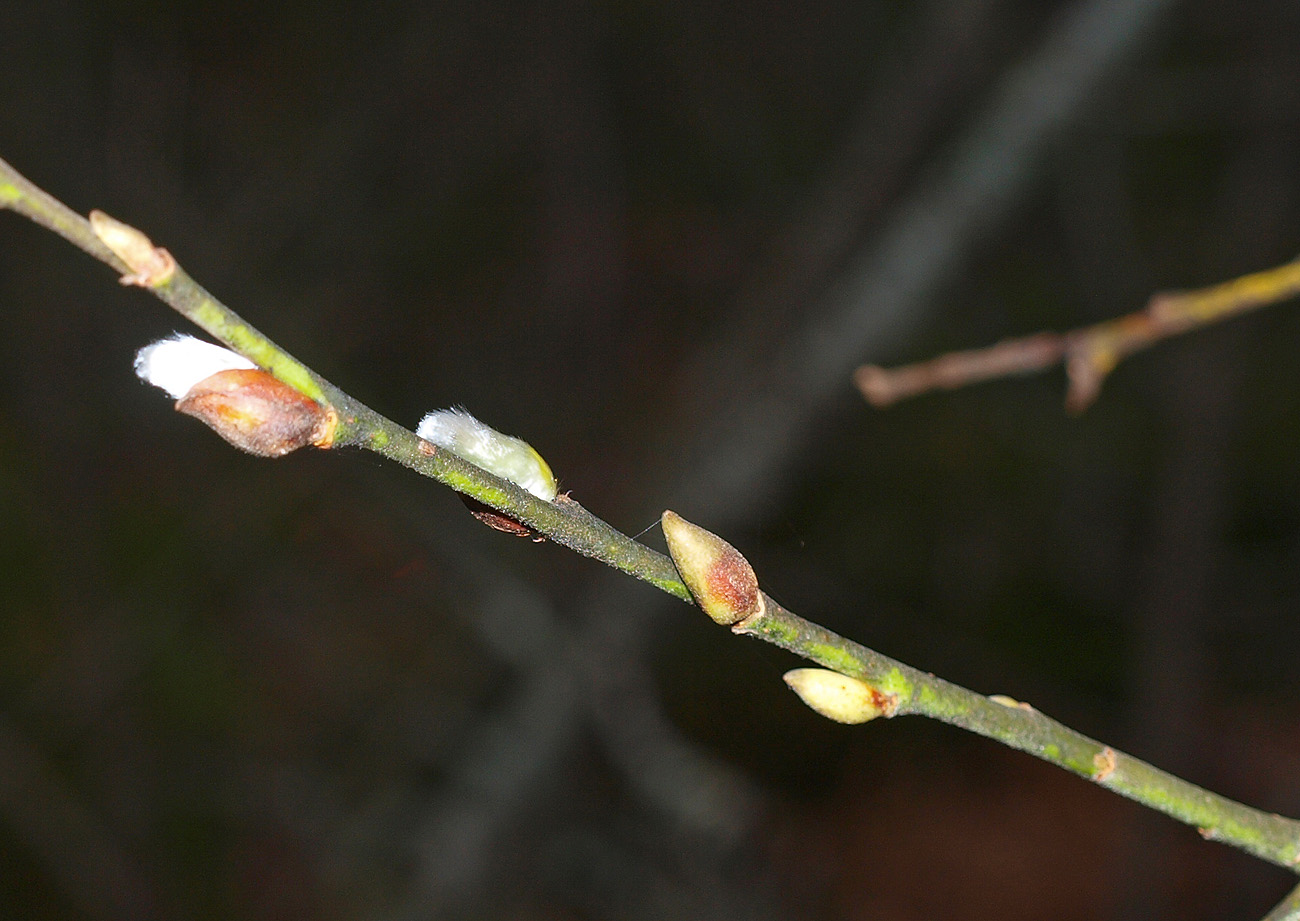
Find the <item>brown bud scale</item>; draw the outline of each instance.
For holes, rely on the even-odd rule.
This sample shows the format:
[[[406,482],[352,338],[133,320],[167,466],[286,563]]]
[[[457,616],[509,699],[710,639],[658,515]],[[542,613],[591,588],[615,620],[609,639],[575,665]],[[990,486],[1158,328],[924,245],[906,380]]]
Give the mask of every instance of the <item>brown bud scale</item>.
[[[738,621],[757,612],[760,596],[756,575],[746,559],[734,547],[723,543],[723,549],[717,560],[709,568],[706,575],[706,594],[726,609],[738,613]]]
[[[460,493],[461,499],[476,520],[496,530],[516,536],[532,538],[536,542],[542,542],[546,540],[545,536],[534,531],[527,525],[469,496]]]
[[[199,382],[176,404],[176,410],[201,420],[233,446],[261,457],[279,457],[308,445],[330,446],[337,417],[333,412],[261,369],[234,369],[219,372]]]

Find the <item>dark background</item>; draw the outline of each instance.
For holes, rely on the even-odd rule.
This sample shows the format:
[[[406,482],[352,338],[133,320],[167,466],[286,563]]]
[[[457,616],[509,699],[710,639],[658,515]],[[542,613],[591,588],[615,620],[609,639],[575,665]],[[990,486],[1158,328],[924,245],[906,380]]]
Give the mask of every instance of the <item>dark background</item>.
[[[515,4],[142,3],[10,3],[0,28],[0,156],[82,213],[96,206],[147,231],[205,285],[307,363],[384,414],[412,426],[425,410],[456,403],[537,446],[578,500],[629,534],[651,525],[665,506],[723,534],[750,557],[768,591],[800,614],[953,681],[1022,698],[1087,733],[1258,807],[1300,815],[1300,426],[1300,317],[1285,305],[1164,344],[1121,365],[1085,416],[1065,415],[1060,372],[925,397],[881,413],[855,396],[848,374],[859,361],[903,362],[1045,328],[1066,329],[1137,309],[1153,291],[1204,285],[1288,260],[1300,249],[1300,5],[1282,0]],[[0,915],[36,919],[956,919],[1259,918],[1289,888],[1288,876],[1035,760],[919,718],[837,727],[807,711],[779,681],[794,657],[728,633],[679,602],[561,549],[487,531],[445,489],[363,452],[305,452],[272,463],[236,453],[131,374],[134,349],[187,324],[49,232],[0,216]]]

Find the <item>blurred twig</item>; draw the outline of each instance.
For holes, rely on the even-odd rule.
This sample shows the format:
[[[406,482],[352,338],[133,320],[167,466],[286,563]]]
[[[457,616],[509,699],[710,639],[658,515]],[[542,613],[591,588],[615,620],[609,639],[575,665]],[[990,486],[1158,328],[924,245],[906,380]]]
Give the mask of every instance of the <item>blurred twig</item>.
[[[1297,921],[1300,917],[1300,886],[1293,890],[1262,919],[1262,921]]]
[[[1300,259],[1273,268],[1202,289],[1186,292],[1163,292],[1152,297],[1145,309],[1067,333],[1044,332],[979,349],[947,353],[930,360],[889,369],[873,365],[862,366],[854,373],[855,382],[871,405],[883,408],[907,398],[934,390],[955,389],[994,378],[1039,372],[1064,361],[1069,383],[1065,404],[1071,412],[1081,413],[1094,402],[1105,379],[1121,360],[1164,339],[1300,295]]]
[[[715,376],[736,376],[746,370],[762,377],[740,401],[733,385],[720,403],[703,409],[716,417],[696,421],[699,429],[709,435],[684,456],[689,473],[686,488],[673,501],[696,510],[755,508],[764,490],[781,481],[774,472],[806,438],[820,407],[839,397],[846,378],[868,346],[878,350],[933,306],[937,293],[967,259],[975,240],[987,235],[1031,185],[1046,150],[1082,114],[1102,85],[1136,53],[1174,3],[1170,0],[1092,0],[1067,6],[1049,27],[1041,43],[997,82],[987,102],[947,155],[930,165],[875,239],[850,258],[798,330],[782,339],[770,361],[731,361],[726,342],[707,355]],[[718,386],[695,387],[695,393],[720,393]]]

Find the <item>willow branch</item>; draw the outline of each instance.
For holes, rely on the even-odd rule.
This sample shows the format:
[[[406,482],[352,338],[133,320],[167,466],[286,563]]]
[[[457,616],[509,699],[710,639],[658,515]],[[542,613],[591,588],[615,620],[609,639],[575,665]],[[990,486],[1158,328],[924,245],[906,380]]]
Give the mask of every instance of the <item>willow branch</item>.
[[[1197,828],[1202,837],[1234,846],[1272,863],[1300,873],[1300,821],[1255,809],[1194,785],[1056,722],[1028,705],[999,696],[985,696],[906,665],[835,634],[792,613],[764,595],[764,609],[731,627],[735,633],[759,637],[840,673],[862,680],[883,697],[883,716],[914,714],[930,717],[1002,743],[1070,771],[1116,793]]]
[[[668,510],[662,523],[670,554],[699,606],[714,620],[739,634],[754,636],[822,665],[832,671],[810,682],[805,669],[787,674],[786,680],[815,711],[840,722],[858,723],[881,717],[914,714],[937,719],[1033,755],[1196,828],[1207,839],[1229,844],[1300,873],[1300,821],[1267,813],[1203,789],[1068,728],[1026,705],[1002,696],[988,697],[911,667],[837,635],[790,612],[760,590],[758,580],[748,561],[726,541]]]
[[[1063,334],[1047,332],[1001,342],[985,348],[948,353],[927,361],[888,369],[873,365],[862,366],[855,372],[854,381],[871,405],[882,408],[906,398],[939,389],[954,389],[994,378],[1035,373],[1065,362],[1069,385],[1065,404],[1071,412],[1080,413],[1094,402],[1105,379],[1121,360],[1164,339],[1300,295],[1300,259],[1276,267],[1195,291],[1158,293],[1143,310]]]
[[[196,283],[167,253],[143,239],[149,256],[161,269],[142,272],[134,259],[125,260],[106,247],[89,222],[32,185],[0,159],[0,204],[53,230],[124,275],[122,280],[145,288],[220,341],[338,416],[331,446],[351,445],[374,451],[500,511],[558,543],[642,579],[679,598],[698,601],[713,617],[732,624],[735,632],[761,638],[868,685],[882,716],[912,713],[932,717],[1022,750],[1087,778],[1116,792],[1198,828],[1204,837],[1236,846],[1261,858],[1295,870],[1300,856],[1300,822],[1257,810],[1202,789],[1075,732],[1020,703],[978,694],[917,670],[836,635],[789,612],[759,590],[749,569],[748,607],[734,618],[722,614],[682,580],[688,568],[674,551],[674,560],[635,542],[564,495],[549,503],[422,439],[353,398],[298,361]],[[1210,291],[1190,295],[1204,312],[1217,309]],[[744,587],[724,579],[726,589]],[[727,595],[723,609],[737,600]]]
[[[363,447],[434,479],[525,524],[529,529],[577,552],[635,576],[685,601],[691,598],[668,557],[638,543],[595,516],[567,495],[549,503],[445,450],[436,447],[352,397],[303,364],[207,291],[173,261],[157,277],[132,275],[136,267],[127,264],[101,241],[89,221],[29,182],[7,163],[0,159],[0,204],[60,234],[80,249],[118,271],[126,282],[139,284],[222,343],[338,415],[332,446]]]

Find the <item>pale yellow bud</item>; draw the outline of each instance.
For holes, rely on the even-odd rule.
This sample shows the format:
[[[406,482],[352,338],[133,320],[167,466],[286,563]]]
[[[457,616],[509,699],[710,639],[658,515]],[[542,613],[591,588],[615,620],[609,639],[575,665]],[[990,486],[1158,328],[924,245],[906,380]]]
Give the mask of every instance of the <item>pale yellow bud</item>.
[[[847,724],[863,723],[882,716],[891,717],[897,709],[897,695],[884,693],[867,682],[826,669],[816,668],[802,668],[787,672],[784,676],[785,683],[812,709],[821,715],[834,721]]]
[[[88,215],[91,229],[100,240],[127,265],[131,272],[120,279],[122,284],[152,287],[168,280],[176,269],[176,262],[166,249],[156,247],[144,233],[133,227],[115,219],[101,211],[95,210]]]

